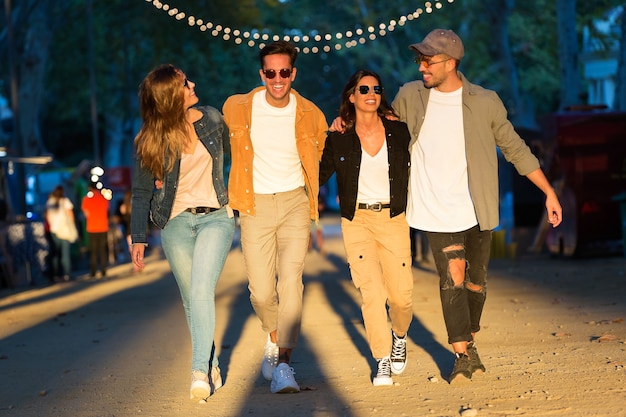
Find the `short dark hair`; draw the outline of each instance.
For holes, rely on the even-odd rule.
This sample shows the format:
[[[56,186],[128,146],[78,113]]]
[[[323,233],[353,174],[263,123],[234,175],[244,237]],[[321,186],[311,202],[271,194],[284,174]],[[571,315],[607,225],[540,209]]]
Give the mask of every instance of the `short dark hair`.
[[[298,54],[298,50],[294,45],[287,41],[280,40],[271,43],[262,48],[259,54],[260,66],[262,70],[264,66],[264,58],[269,55],[281,54],[288,55],[290,59],[290,62],[292,69],[295,65],[296,59]]]

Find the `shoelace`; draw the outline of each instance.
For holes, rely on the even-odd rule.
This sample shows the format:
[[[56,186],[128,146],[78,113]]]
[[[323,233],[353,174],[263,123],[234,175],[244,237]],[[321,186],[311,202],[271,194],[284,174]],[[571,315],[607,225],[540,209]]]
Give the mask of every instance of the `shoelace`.
[[[391,363],[389,359],[390,358],[384,358],[379,361],[378,366],[378,375],[390,375],[391,373]]]
[[[405,358],[404,355],[406,351],[406,339],[400,338],[394,338],[391,355],[391,359],[395,361],[396,360],[404,361]]]
[[[291,367],[289,367],[285,369],[281,368],[279,371],[282,378],[285,378],[290,376],[289,373],[292,376],[296,374],[293,368]]]

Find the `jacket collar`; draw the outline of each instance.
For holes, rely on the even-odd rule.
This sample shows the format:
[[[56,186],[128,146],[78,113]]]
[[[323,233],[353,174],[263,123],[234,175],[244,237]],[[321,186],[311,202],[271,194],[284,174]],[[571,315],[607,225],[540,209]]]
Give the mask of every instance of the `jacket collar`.
[[[296,105],[299,110],[304,111],[311,111],[315,109],[315,108],[310,101],[304,99],[293,87],[290,92],[295,97],[296,101]],[[237,104],[244,105],[251,102],[253,96],[260,91],[264,90],[266,86],[259,86],[252,89],[249,93],[240,95],[237,100]]]

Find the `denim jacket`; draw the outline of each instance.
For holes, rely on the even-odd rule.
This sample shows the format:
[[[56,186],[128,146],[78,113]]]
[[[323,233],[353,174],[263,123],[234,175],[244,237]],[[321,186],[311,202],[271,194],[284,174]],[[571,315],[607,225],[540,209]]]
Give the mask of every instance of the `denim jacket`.
[[[146,233],[148,218],[161,229],[166,225],[169,219],[176,194],[180,170],[180,158],[175,161],[172,171],[165,174],[161,189],[155,189],[155,178],[152,173],[143,166],[140,159],[136,158],[133,176],[132,193],[131,230],[132,243],[147,243]],[[206,148],[213,159],[213,166],[212,170],[213,184],[220,206],[225,206],[228,202],[224,178],[224,159],[230,157],[229,131],[219,111],[212,107],[205,106],[196,108],[202,112],[202,117],[193,124],[200,141]]]
[[[320,166],[320,185],[326,183],[333,173],[337,172],[338,195],[340,202],[340,208],[341,216],[351,221],[354,217],[357,201],[359,176],[362,153],[360,141],[354,129],[352,129],[343,134],[339,132],[331,132],[327,138]],[[390,217],[395,217],[406,210],[410,161],[410,155],[408,150],[410,135],[405,123],[397,121],[392,121],[382,118],[387,141],[389,172],[390,198]]]

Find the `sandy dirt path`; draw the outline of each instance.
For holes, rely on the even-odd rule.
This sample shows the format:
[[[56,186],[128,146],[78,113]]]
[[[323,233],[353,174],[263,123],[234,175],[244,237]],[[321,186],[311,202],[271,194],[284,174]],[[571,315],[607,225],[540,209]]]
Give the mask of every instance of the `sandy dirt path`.
[[[128,264],[111,268],[112,277],[94,282],[84,279],[26,291],[0,293],[0,416],[118,416],[213,416],[367,417],[372,416],[459,416],[466,407],[482,416],[626,416],[626,260],[622,258],[590,259],[551,259],[548,255],[521,256],[516,260],[493,260],[488,280],[488,298],[477,346],[488,371],[462,386],[450,386],[445,379],[453,364],[441,314],[436,275],[430,268],[414,267],[414,317],[408,340],[409,365],[403,375],[394,377],[395,386],[374,388],[370,383],[374,365],[365,339],[360,310],[359,295],[351,283],[336,219],[326,218],[324,255],[312,250],[307,260],[304,320],[300,344],[292,359],[301,394],[273,395],[259,371],[265,338],[249,303],[242,253],[237,246],[232,250],[217,290],[217,342],[225,385],[203,405],[188,401],[190,342],[177,288],[165,261],[154,255],[144,273],[131,276]]]

